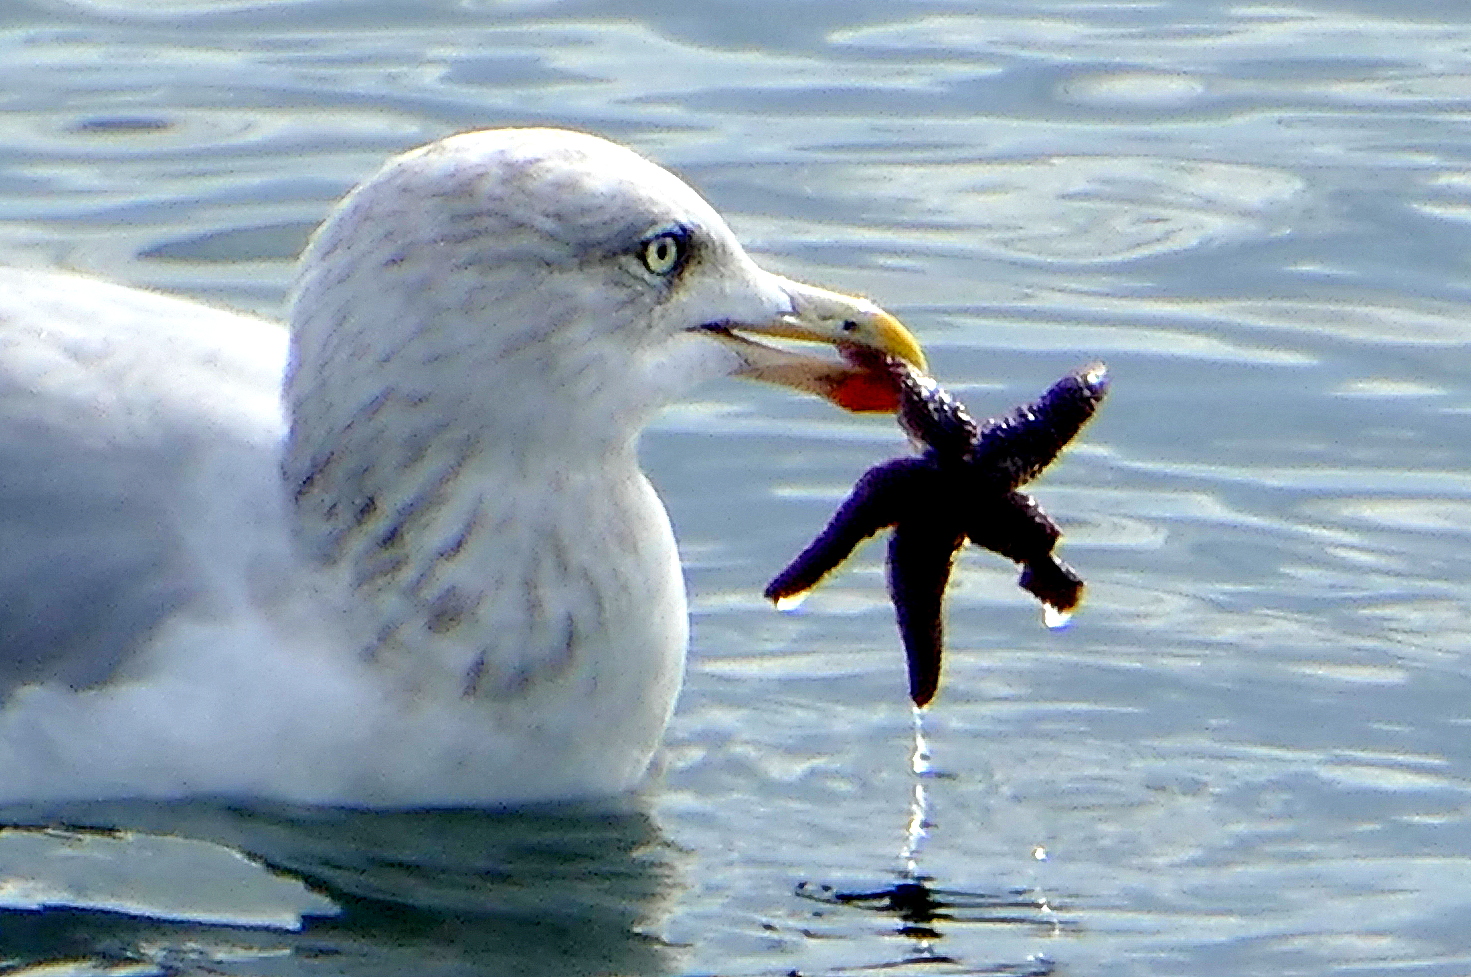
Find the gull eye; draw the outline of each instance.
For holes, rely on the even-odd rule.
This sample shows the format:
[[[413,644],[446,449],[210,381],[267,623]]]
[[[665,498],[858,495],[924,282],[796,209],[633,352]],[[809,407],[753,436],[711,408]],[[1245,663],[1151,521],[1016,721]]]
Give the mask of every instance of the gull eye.
[[[644,265],[652,274],[663,277],[671,275],[683,265],[687,257],[689,249],[689,232],[680,229],[662,231],[646,239],[641,246],[640,257]]]

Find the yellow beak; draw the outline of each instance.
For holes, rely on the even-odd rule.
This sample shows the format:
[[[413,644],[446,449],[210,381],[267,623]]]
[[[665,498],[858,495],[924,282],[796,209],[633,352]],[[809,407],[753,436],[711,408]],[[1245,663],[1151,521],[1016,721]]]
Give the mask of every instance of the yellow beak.
[[[815,357],[747,339],[751,335],[827,344],[843,350],[859,350],[879,355],[871,358],[881,362],[884,355],[900,359],[924,371],[927,363],[918,340],[894,317],[867,300],[784,279],[777,280],[792,298],[791,311],[763,323],[730,323],[717,331],[717,337],[738,351],[745,364],[736,374],[816,394],[847,410],[857,412],[893,412],[898,407],[898,393],[892,376],[885,370],[860,364],[864,357],[850,357],[853,362]]]

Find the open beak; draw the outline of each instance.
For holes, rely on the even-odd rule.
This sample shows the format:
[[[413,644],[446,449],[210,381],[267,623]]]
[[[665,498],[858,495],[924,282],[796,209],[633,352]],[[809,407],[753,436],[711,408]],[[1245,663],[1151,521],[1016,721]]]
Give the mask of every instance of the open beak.
[[[738,353],[745,364],[735,374],[816,394],[851,412],[895,412],[898,407],[898,389],[891,373],[877,366],[885,356],[896,357],[924,371],[927,365],[919,342],[899,321],[870,301],[779,278],[777,283],[791,296],[791,310],[765,323],[726,323],[703,327]],[[755,341],[751,335],[825,344],[838,348],[843,359],[821,358]]]

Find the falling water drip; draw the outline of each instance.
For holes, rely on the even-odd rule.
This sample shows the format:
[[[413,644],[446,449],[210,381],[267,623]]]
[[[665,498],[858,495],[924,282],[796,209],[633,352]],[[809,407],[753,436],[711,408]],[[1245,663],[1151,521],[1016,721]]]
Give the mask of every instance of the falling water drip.
[[[930,825],[928,799],[924,778],[931,773],[931,757],[923,729],[923,710],[915,706],[913,710],[914,726],[914,743],[911,759],[911,769],[915,777],[905,844],[900,856],[904,863],[906,876],[911,879],[917,879],[919,874],[917,861],[920,849]]]
[[[929,774],[933,771],[930,764],[931,756],[927,742],[924,736],[923,724],[924,710],[919,707],[913,708],[914,746],[911,759],[911,767],[914,774],[918,776],[924,776]]]
[[[918,862],[919,849],[926,832],[928,802],[924,784],[918,781],[914,785],[909,821],[907,827],[905,848],[901,853],[906,878],[913,880],[919,877]]]
[[[1039,871],[1034,869],[1031,891],[1036,901],[1036,906],[1042,917],[1050,922],[1054,936],[1061,933],[1061,919],[1052,905],[1041,880]],[[1045,847],[1037,844],[1032,850],[1032,859],[1038,863],[1044,863],[1048,861],[1049,856]]]

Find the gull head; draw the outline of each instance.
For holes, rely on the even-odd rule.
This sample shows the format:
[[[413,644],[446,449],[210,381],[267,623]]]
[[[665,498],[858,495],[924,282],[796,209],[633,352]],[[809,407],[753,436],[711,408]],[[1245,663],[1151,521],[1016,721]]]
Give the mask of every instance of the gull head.
[[[312,242],[292,301],[293,351],[287,396],[295,419],[316,426],[318,410],[353,417],[382,393],[388,361],[397,396],[432,398],[441,410],[480,418],[488,445],[501,441],[508,450],[552,427],[566,446],[597,452],[626,447],[656,410],[713,375],[738,374],[807,390],[852,410],[894,410],[896,402],[877,372],[763,343],[762,336],[873,348],[923,366],[919,344],[897,321],[870,302],[791,281],[759,268],[711,206],[674,175],[621,146],[579,132],[531,129],[476,132],[452,137],[395,159],[348,197]]]

